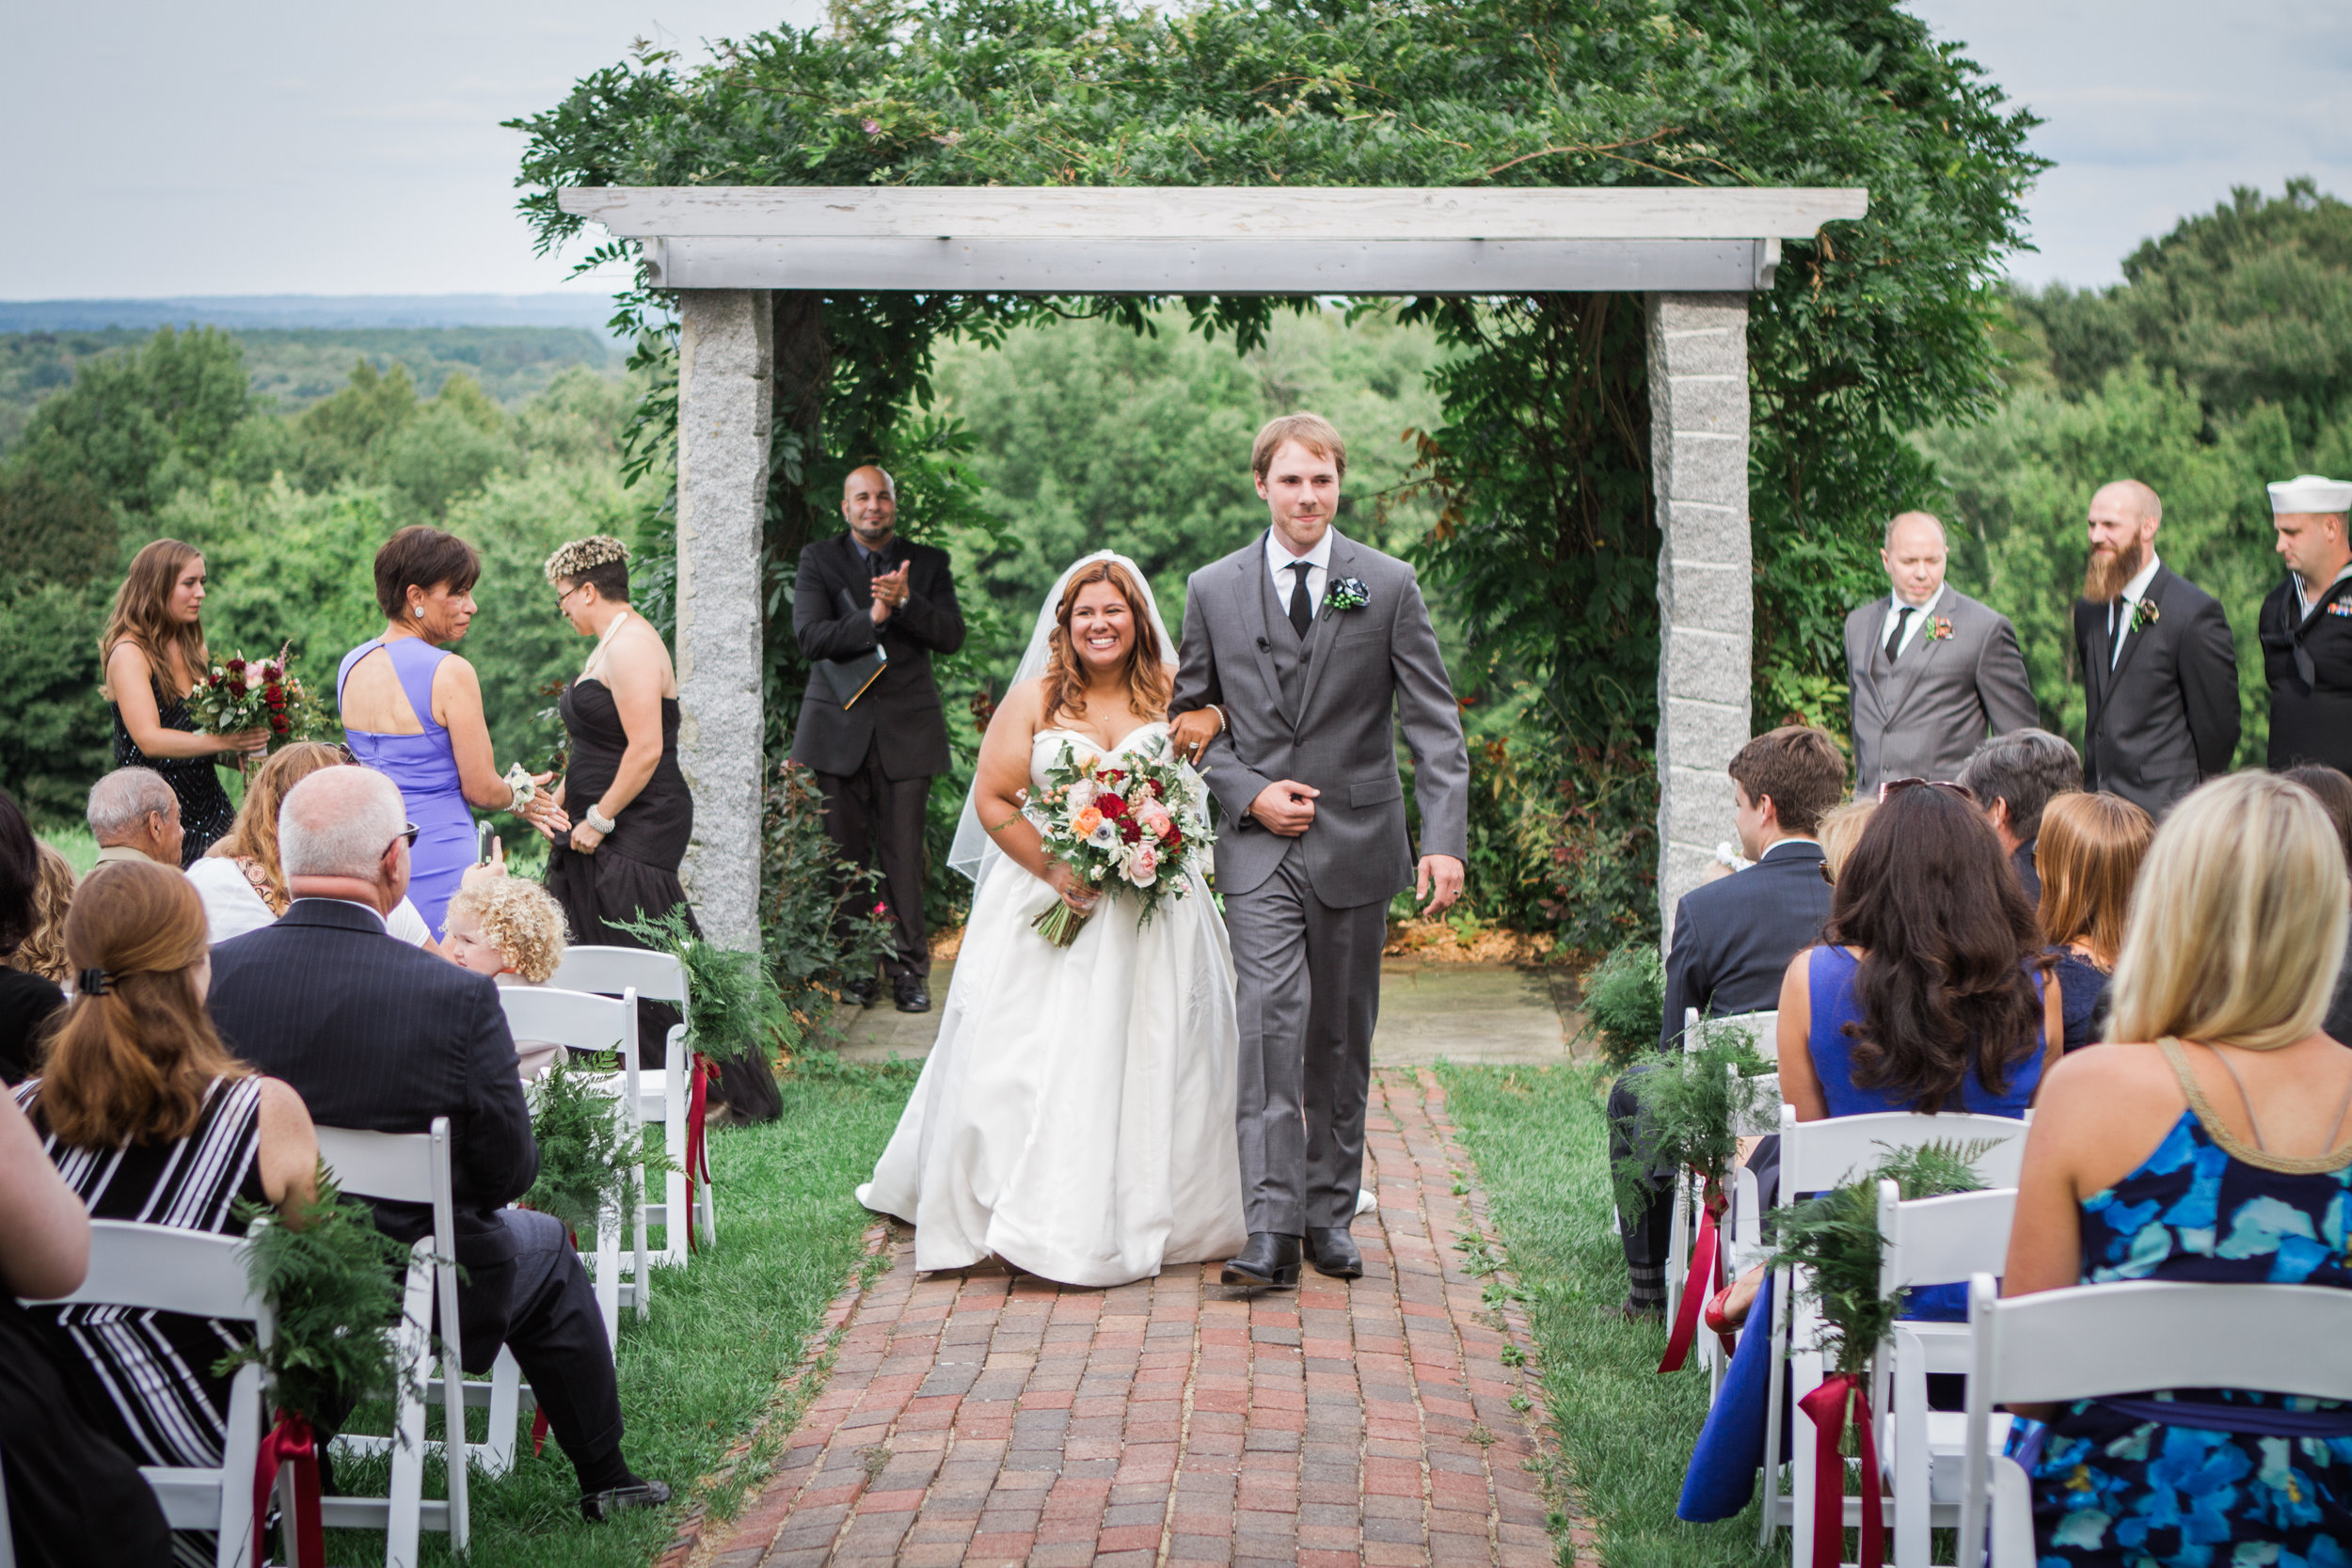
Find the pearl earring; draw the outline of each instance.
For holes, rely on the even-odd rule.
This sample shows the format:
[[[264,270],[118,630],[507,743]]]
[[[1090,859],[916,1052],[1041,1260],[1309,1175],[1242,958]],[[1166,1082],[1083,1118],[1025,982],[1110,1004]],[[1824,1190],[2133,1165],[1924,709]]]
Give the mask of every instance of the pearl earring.
[[[412,609],[413,613],[416,618],[421,619],[423,614],[422,606],[414,606]]]

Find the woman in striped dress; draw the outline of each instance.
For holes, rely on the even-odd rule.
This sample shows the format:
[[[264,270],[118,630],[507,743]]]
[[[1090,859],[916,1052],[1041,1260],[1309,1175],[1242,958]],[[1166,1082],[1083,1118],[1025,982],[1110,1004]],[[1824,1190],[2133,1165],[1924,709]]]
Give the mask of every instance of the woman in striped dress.
[[[15,1091],[50,1157],[94,1218],[135,1221],[233,1236],[245,1231],[232,1208],[242,1198],[292,1211],[315,1197],[316,1133],[301,1099],[284,1083],[256,1075],[227,1053],[203,1009],[210,971],[204,907],[184,875],[146,861],[102,864],[80,886],[67,918],[65,940],[78,991],[37,1076]],[[229,1381],[213,1369],[246,1331],[211,1320],[97,1305],[49,1309],[84,1358],[80,1391],[86,1413],[142,1465],[216,1466],[224,1449]],[[210,1564],[213,1546],[183,1531],[174,1537],[178,1560]]]

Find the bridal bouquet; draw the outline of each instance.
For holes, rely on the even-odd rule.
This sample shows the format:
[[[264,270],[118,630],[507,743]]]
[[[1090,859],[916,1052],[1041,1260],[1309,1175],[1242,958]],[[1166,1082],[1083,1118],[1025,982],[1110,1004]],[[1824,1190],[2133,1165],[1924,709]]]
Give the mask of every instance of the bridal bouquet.
[[[1190,873],[1200,866],[1214,836],[1208,826],[1203,786],[1198,775],[1176,761],[1166,736],[1112,762],[1065,740],[1056,760],[1045,770],[1046,787],[1026,803],[1026,815],[1040,830],[1047,853],[1072,866],[1081,882],[1104,897],[1120,892],[1140,904],[1140,920],[1147,921],[1167,896],[1184,896]],[[1069,947],[1089,918],[1058,899],[1032,924],[1055,946]]]
[[[265,727],[272,750],[289,742],[308,738],[321,727],[321,714],[316,701],[290,668],[292,659],[283,646],[275,658],[246,660],[240,655],[214,667],[186,700],[189,711],[203,731],[221,736]]]

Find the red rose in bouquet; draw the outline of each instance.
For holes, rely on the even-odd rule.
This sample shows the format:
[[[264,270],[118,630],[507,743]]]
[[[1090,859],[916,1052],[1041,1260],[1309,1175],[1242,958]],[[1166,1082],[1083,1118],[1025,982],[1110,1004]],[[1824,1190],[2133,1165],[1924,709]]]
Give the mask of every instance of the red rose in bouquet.
[[[292,659],[287,646],[275,658],[247,660],[240,654],[213,668],[188,697],[188,708],[203,731],[218,736],[257,729],[267,730],[271,751],[294,740],[309,738],[326,727],[318,704],[290,668]]]

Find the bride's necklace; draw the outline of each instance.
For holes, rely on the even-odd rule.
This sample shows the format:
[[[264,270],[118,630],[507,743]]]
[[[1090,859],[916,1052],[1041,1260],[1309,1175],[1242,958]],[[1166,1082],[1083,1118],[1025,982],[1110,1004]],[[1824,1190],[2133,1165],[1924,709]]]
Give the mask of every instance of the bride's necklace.
[[[624,623],[629,618],[630,610],[624,607],[603,632],[583,667],[583,677],[595,672],[605,650]]]

